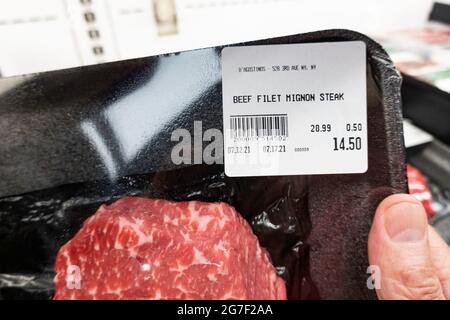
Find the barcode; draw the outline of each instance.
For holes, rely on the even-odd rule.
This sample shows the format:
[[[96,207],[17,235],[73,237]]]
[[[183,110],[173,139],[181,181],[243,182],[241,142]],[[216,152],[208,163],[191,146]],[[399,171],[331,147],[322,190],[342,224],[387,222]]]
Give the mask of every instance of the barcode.
[[[231,138],[276,137],[288,137],[288,119],[287,114],[272,114],[270,115],[238,115],[230,117],[230,134]]]

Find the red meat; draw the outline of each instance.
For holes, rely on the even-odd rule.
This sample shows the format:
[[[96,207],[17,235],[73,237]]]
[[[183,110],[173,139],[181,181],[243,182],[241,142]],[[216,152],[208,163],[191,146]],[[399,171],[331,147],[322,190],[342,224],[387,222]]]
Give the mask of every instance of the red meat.
[[[435,213],[432,207],[432,195],[427,183],[426,179],[420,171],[416,168],[409,164],[407,164],[407,173],[409,193],[417,199],[421,201],[426,211],[429,218],[432,218],[435,214]]]
[[[94,216],[90,217],[76,236],[60,249],[56,259],[56,291],[54,299],[286,299],[286,291],[284,281],[278,276],[265,251],[260,248],[258,241],[247,222],[230,206],[223,203],[179,202],[131,197],[120,200],[108,206],[102,205]]]

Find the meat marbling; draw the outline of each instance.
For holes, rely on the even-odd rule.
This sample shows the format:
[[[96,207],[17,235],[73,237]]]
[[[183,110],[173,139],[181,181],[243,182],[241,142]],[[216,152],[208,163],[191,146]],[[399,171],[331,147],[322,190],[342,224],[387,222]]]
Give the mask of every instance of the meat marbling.
[[[277,274],[266,253],[260,246],[248,223],[230,206],[224,203],[208,203],[195,201],[185,202],[172,202],[164,200],[133,197],[126,197],[110,205],[102,205],[95,214],[86,221],[80,231],[66,244],[60,250],[56,258],[55,299],[286,299],[286,290],[284,282]]]

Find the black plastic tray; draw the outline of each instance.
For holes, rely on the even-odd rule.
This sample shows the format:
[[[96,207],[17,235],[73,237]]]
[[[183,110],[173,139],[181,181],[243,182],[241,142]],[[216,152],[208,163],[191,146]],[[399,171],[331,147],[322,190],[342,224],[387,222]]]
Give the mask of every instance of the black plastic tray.
[[[376,206],[388,194],[407,191],[400,96],[401,79],[384,50],[375,42],[361,34],[345,30],[328,30],[244,43],[239,45],[280,44],[361,40],[367,44],[367,85],[369,170],[363,174],[245,178],[226,178],[221,165],[210,166],[203,164],[181,167],[170,162],[171,147],[170,134],[174,128],[185,128],[192,131],[193,120],[203,120],[203,130],[222,127],[222,102],[220,56],[222,47],[211,48],[12,78],[0,79],[0,296],[5,299],[24,298],[51,298],[54,258],[60,246],[72,237],[87,217],[93,213],[100,203],[111,201],[125,195],[157,196],[175,200],[225,201],[235,206],[243,216],[249,220],[262,245],[267,248],[275,265],[288,283],[289,299],[348,299],[375,298],[375,293],[367,288],[367,237]],[[278,231],[267,229],[267,221],[279,226]]]

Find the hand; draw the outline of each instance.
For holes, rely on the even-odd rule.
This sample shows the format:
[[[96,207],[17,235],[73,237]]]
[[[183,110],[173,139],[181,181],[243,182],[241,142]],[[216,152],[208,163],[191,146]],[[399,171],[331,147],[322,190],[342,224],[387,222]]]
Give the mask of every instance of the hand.
[[[378,206],[370,233],[368,247],[370,264],[379,268],[379,274],[373,276],[379,276],[380,286],[377,290],[377,294],[380,299],[450,299],[450,248],[428,223],[426,213],[420,202],[410,195],[399,194],[387,198]]]

